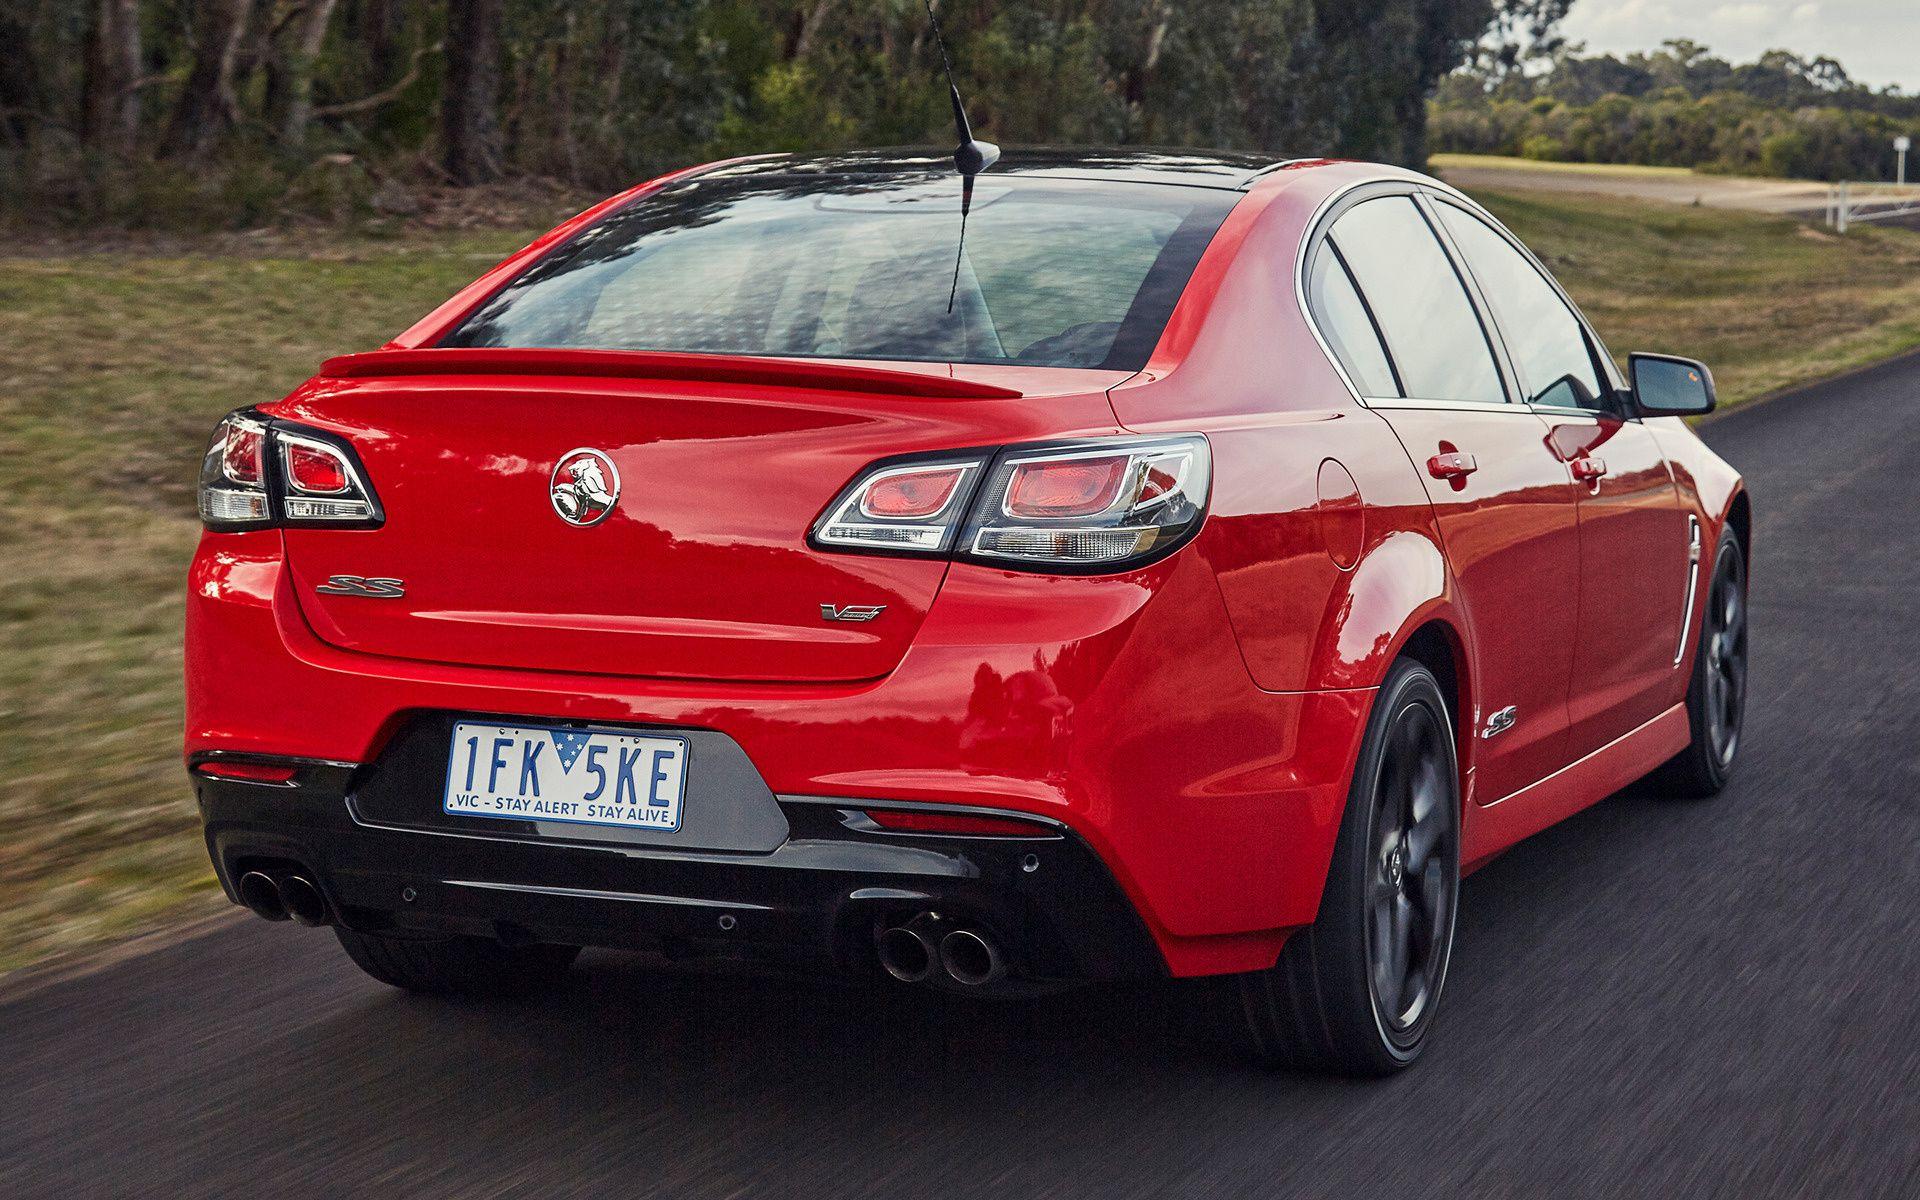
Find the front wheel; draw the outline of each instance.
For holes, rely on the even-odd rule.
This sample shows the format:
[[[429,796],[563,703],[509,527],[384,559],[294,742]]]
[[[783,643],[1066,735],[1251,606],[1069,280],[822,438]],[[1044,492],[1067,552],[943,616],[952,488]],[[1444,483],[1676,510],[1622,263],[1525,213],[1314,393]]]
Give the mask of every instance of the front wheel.
[[[1423,665],[1405,659],[1395,665],[1379,693],[1365,736],[1316,921],[1290,938],[1274,967],[1230,979],[1234,1021],[1253,1056],[1266,1063],[1365,1076],[1389,1075],[1410,1065],[1424,1048],[1442,989],[1453,941],[1459,873],[1459,784],[1457,757],[1447,703],[1434,676]]]
[[[1729,780],[1740,746],[1745,711],[1748,661],[1746,566],[1740,542],[1728,531],[1719,545],[1700,620],[1700,638],[1686,700],[1690,729],[1689,745],[1654,774],[1655,783],[1670,794],[1690,798],[1706,798],[1722,792]]]

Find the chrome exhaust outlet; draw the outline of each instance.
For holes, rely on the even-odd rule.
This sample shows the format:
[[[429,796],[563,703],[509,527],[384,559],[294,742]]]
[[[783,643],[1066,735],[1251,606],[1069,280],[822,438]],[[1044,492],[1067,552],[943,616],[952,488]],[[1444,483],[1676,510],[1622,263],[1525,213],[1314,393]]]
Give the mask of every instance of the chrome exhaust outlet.
[[[931,922],[924,915],[908,924],[885,929],[876,934],[876,946],[881,966],[895,979],[908,983],[918,983],[928,980],[939,960],[938,949],[925,927]]]
[[[961,927],[946,934],[939,943],[939,960],[943,969],[955,982],[968,986],[980,986],[995,982],[1006,975],[1005,963],[994,941],[983,931]]]
[[[282,897],[280,887],[270,876],[258,871],[250,871],[243,874],[236,883],[236,892],[242,905],[259,917],[271,921],[283,921],[288,919],[290,914]]]
[[[278,895],[285,914],[301,925],[312,927],[327,923],[328,910],[324,896],[310,879],[299,875],[289,875],[278,880]]]

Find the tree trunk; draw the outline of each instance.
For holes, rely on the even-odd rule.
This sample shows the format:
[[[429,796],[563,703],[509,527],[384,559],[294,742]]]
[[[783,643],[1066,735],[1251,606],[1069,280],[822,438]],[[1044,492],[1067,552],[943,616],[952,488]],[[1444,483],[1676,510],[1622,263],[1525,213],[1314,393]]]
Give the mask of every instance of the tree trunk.
[[[137,87],[141,72],[141,41],[137,0],[97,0],[83,50],[84,77],[81,122],[82,141],[91,146],[110,148],[126,156],[137,148],[140,104]]]
[[[455,183],[466,186],[498,179],[501,171],[501,144],[497,110],[500,75],[500,39],[502,0],[448,0],[447,74],[441,110],[446,171]]]
[[[196,18],[193,63],[174,110],[162,147],[163,155],[191,158],[204,155],[218,135],[232,124],[237,109],[232,85],[235,62],[251,0],[201,0],[195,7]]]
[[[313,112],[313,82],[314,66],[324,42],[337,0],[308,0],[303,8],[294,16],[281,49],[278,75],[282,81],[283,107],[279,115],[277,133],[283,148],[296,151],[303,147]]]
[[[27,148],[33,129],[32,116],[37,115],[41,98],[40,70],[31,28],[24,16],[6,7],[0,7],[0,133],[10,145],[17,149]]]

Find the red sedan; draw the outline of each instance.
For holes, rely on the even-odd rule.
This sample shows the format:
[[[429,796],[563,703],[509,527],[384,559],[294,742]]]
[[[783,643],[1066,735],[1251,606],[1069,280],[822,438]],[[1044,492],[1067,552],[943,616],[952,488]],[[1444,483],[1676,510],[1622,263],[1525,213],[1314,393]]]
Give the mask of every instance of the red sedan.
[[[1366,164],[1106,151],[1012,153],[964,182],[946,156],[764,157],[683,171],[613,198],[539,239],[379,350],[335,359],[285,399],[229,415],[211,441],[199,492],[206,531],[190,573],[187,748],[214,864],[230,896],[265,917],[331,925],[354,962],[384,982],[425,991],[529,989],[558,979],[582,946],[780,953],[978,994],[1125,977],[1234,975],[1225,1009],[1264,1059],[1376,1075],[1407,1065],[1426,1043],[1447,972],[1460,874],[1656,769],[1676,794],[1717,792],[1737,758],[1744,698],[1750,508],[1739,477],[1679,420],[1715,402],[1705,366],[1634,354],[1625,374],[1541,263],[1473,201],[1424,175]]]

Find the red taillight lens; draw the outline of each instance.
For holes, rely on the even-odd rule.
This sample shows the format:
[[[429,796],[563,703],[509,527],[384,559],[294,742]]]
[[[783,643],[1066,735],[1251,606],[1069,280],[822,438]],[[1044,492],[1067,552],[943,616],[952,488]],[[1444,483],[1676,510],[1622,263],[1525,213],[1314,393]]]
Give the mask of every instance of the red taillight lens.
[[[1131,458],[1123,455],[1101,458],[1017,463],[1007,484],[1005,511],[1009,516],[1033,519],[1054,519],[1097,515],[1112,506],[1118,497]]]
[[[962,836],[1013,837],[1054,837],[1059,835],[1052,827],[1015,818],[899,810],[866,810],[865,815],[877,825],[889,831]]]
[[[860,509],[866,517],[885,519],[922,519],[936,516],[946,508],[969,468],[960,466],[945,466],[931,469],[902,472],[879,477],[867,488],[861,499]]]
[[[230,482],[257,487],[263,480],[265,435],[263,427],[235,422],[227,426],[222,453],[223,473]]]
[[[347,465],[336,452],[308,443],[288,442],[285,458],[289,482],[301,492],[319,494],[339,494],[348,490],[351,480]]]
[[[291,782],[297,773],[297,769],[291,765],[221,760],[216,759],[202,762],[196,765],[195,770],[198,774],[213,778],[250,782],[281,784]]]

